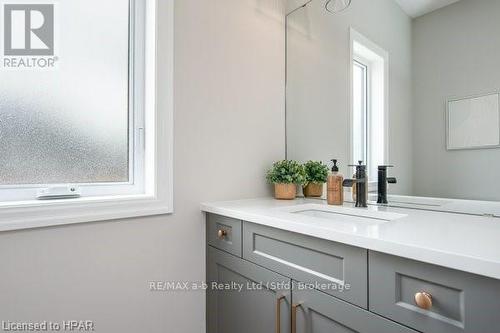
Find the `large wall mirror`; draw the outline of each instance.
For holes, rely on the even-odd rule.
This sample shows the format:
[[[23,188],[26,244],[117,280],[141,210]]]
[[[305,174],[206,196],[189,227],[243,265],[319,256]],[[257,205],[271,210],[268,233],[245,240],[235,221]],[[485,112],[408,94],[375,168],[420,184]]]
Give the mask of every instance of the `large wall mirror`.
[[[302,161],[313,160],[328,161],[333,158],[340,160],[344,176],[351,177],[354,171],[347,166],[361,160],[366,164],[371,184],[377,181],[377,166],[384,164],[394,165],[389,174],[399,181],[388,188],[394,202],[406,202],[424,207],[440,207],[449,202],[467,212],[475,212],[473,206],[487,205],[500,216],[496,201],[500,201],[500,21],[500,0],[290,0],[288,4],[287,27],[287,158]],[[490,211],[481,207],[477,212],[486,214]],[[327,10],[331,7],[339,6],[341,10]]]

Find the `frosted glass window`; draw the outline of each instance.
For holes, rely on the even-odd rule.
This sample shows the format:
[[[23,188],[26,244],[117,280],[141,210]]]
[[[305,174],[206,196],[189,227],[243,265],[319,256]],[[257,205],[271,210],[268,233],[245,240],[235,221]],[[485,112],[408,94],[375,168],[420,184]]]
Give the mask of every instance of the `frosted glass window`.
[[[131,183],[131,130],[133,118],[129,109],[129,15],[129,0],[60,0],[55,3],[55,53],[57,60],[55,68],[49,69],[2,70],[0,82],[0,185],[86,183]]]

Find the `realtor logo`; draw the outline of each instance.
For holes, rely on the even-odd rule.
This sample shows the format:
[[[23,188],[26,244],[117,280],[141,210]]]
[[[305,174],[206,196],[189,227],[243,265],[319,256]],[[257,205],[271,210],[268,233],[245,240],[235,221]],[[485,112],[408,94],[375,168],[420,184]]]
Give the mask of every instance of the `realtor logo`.
[[[4,6],[4,55],[9,56],[24,56],[28,55],[41,56],[50,56],[54,55],[54,4],[10,4]]]

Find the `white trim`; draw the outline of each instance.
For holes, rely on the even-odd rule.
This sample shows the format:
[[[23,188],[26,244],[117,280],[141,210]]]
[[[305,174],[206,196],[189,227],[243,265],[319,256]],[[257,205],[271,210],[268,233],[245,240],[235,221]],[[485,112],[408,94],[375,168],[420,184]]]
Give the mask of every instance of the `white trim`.
[[[371,99],[371,92],[370,88],[371,84],[371,67],[369,66],[369,62],[362,58],[355,55],[353,55],[352,67],[353,71],[352,82],[352,87],[354,88],[354,68],[357,67],[362,68],[365,75],[363,76],[364,81],[363,94],[365,98],[362,104],[366,114],[363,118],[364,125],[366,131],[364,139],[363,152],[364,158],[360,159],[366,163],[368,159],[369,155],[368,142],[369,141],[370,119],[369,120],[371,104],[369,102]],[[353,164],[357,164],[357,160],[354,160],[353,152],[355,151],[353,136],[354,138],[354,111],[351,112],[352,118],[351,126],[350,128],[352,132],[351,137],[351,143],[350,152],[351,156],[350,160]],[[352,102],[354,103],[354,89],[353,92]],[[354,110],[354,105],[353,103],[352,110]]]
[[[59,225],[173,213],[173,88],[174,6],[174,0],[168,0],[162,1],[162,7],[168,11],[161,13],[161,20],[158,19],[157,0],[144,0],[146,4],[146,23],[147,31],[146,35],[145,74],[145,107],[154,111],[145,114],[155,114],[145,119],[147,131],[145,133],[146,158],[145,173],[145,194],[101,197],[85,197],[76,199],[43,201],[34,200],[19,202],[4,202],[0,204],[0,231],[14,230]],[[158,23],[162,21],[162,59],[161,63],[157,61]],[[158,95],[158,76],[165,84],[168,89],[162,89],[162,94]]]

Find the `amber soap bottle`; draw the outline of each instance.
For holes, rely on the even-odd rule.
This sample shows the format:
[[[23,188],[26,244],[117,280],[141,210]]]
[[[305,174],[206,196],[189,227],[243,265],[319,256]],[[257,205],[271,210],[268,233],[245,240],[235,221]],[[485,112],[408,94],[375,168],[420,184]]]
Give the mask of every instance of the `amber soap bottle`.
[[[339,169],[337,164],[338,162],[336,159],[332,160],[333,164],[332,170],[328,177],[327,182],[327,201],[329,205],[343,205],[344,199],[343,194],[343,175],[339,173]]]

